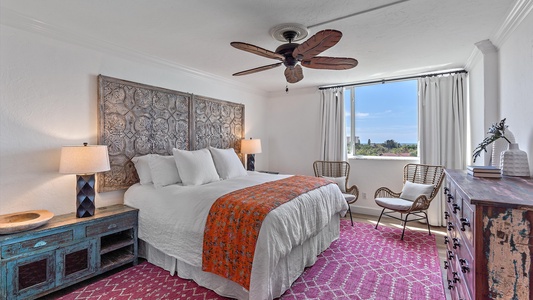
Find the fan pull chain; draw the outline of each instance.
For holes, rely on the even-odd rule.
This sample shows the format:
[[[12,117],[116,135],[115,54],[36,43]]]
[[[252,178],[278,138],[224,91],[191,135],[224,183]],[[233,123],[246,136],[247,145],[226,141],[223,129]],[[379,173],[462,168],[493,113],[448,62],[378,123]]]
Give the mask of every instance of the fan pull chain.
[[[288,94],[289,91],[288,84],[286,86],[285,92]]]

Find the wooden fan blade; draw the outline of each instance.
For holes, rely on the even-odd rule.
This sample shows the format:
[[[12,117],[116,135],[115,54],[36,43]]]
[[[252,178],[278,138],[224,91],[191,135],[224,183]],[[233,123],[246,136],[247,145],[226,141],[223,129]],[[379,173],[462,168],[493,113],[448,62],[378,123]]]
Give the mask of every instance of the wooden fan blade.
[[[304,78],[303,73],[303,71],[300,65],[297,65],[292,68],[288,67],[287,67],[284,73],[287,81],[289,83],[294,83],[298,82]]]
[[[327,29],[319,32],[314,35],[305,42],[299,45],[293,52],[293,57],[298,60],[309,59],[317,55],[335,45],[341,39],[342,35],[341,31]]]
[[[271,51],[257,46],[241,42],[231,42],[230,45],[240,50],[246,51],[254,54],[268,58],[275,59],[282,61],[284,60],[284,56],[280,54]]]
[[[308,68],[320,69],[341,70],[353,68],[359,63],[356,59],[351,58],[331,57],[327,57],[323,56],[321,57],[314,57],[310,59],[304,60],[301,61],[301,65]]]
[[[282,63],[277,63],[269,65],[268,65],[251,69],[243,71],[233,74],[233,76],[238,76],[250,74],[262,71],[267,70],[280,66]]]

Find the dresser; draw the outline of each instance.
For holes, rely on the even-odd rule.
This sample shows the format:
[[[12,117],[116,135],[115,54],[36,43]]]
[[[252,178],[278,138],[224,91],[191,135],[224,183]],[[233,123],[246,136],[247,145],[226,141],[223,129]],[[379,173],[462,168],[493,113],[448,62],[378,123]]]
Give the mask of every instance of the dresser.
[[[77,218],[74,213],[56,216],[43,226],[32,230],[8,235],[0,235],[0,299],[33,299],[63,288],[128,263],[137,264],[137,238],[138,210],[124,205],[113,205],[113,206],[98,208],[93,217]]]
[[[447,286],[453,299],[533,299],[533,230],[533,178],[505,177],[499,179],[479,178],[467,175],[465,170],[446,170],[446,181],[444,189],[446,205],[445,216],[447,224],[447,235],[444,241],[447,247],[447,257],[444,263],[447,273]]]

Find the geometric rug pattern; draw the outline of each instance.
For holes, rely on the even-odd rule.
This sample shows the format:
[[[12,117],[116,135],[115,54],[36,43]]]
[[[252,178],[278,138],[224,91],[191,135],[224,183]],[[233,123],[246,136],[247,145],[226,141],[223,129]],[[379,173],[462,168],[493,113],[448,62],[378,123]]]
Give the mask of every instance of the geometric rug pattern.
[[[358,222],[352,227],[349,220],[341,219],[341,237],[318,257],[317,262],[303,273],[280,299],[348,299],[352,300],[361,299],[445,299],[437,249],[434,235],[429,235],[424,231],[407,230],[404,239],[400,241],[401,229],[381,226],[376,231],[372,224]],[[64,300],[79,299],[114,299],[118,300],[135,299],[186,299],[190,300],[205,299],[227,299],[191,281],[174,276],[170,276],[168,272],[147,262],[124,270],[74,291],[60,298]]]

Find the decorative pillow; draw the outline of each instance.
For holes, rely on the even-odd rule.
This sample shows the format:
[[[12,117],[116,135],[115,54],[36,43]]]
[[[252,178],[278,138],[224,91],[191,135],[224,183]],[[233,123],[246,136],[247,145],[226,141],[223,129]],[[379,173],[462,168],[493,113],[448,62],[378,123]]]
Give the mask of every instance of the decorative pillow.
[[[149,161],[151,172],[152,178],[155,188],[160,188],[171,184],[175,184],[181,182],[177,167],[173,156],[153,155]]]
[[[406,181],[403,188],[400,198],[407,200],[414,201],[415,201],[418,196],[424,195],[428,198],[429,198],[434,188],[434,185],[428,184],[421,184],[413,183],[409,181]]]
[[[221,149],[210,147],[209,146],[209,150],[211,154],[218,174],[222,180],[248,175],[244,167],[233,148]]]
[[[342,193],[346,193],[346,177],[327,177],[323,176],[323,178],[327,179],[332,181],[338,185]]]
[[[173,151],[175,162],[179,171],[180,178],[181,178],[184,185],[200,185],[216,181],[219,181],[219,176],[215,167],[210,151],[206,148],[200,150],[192,151],[180,150],[175,148]]]
[[[138,156],[134,157],[131,159],[134,164],[136,170],[139,178],[140,179],[140,183],[141,185],[146,184],[151,184],[152,182],[152,177],[149,162],[153,154],[146,154],[148,155]]]

